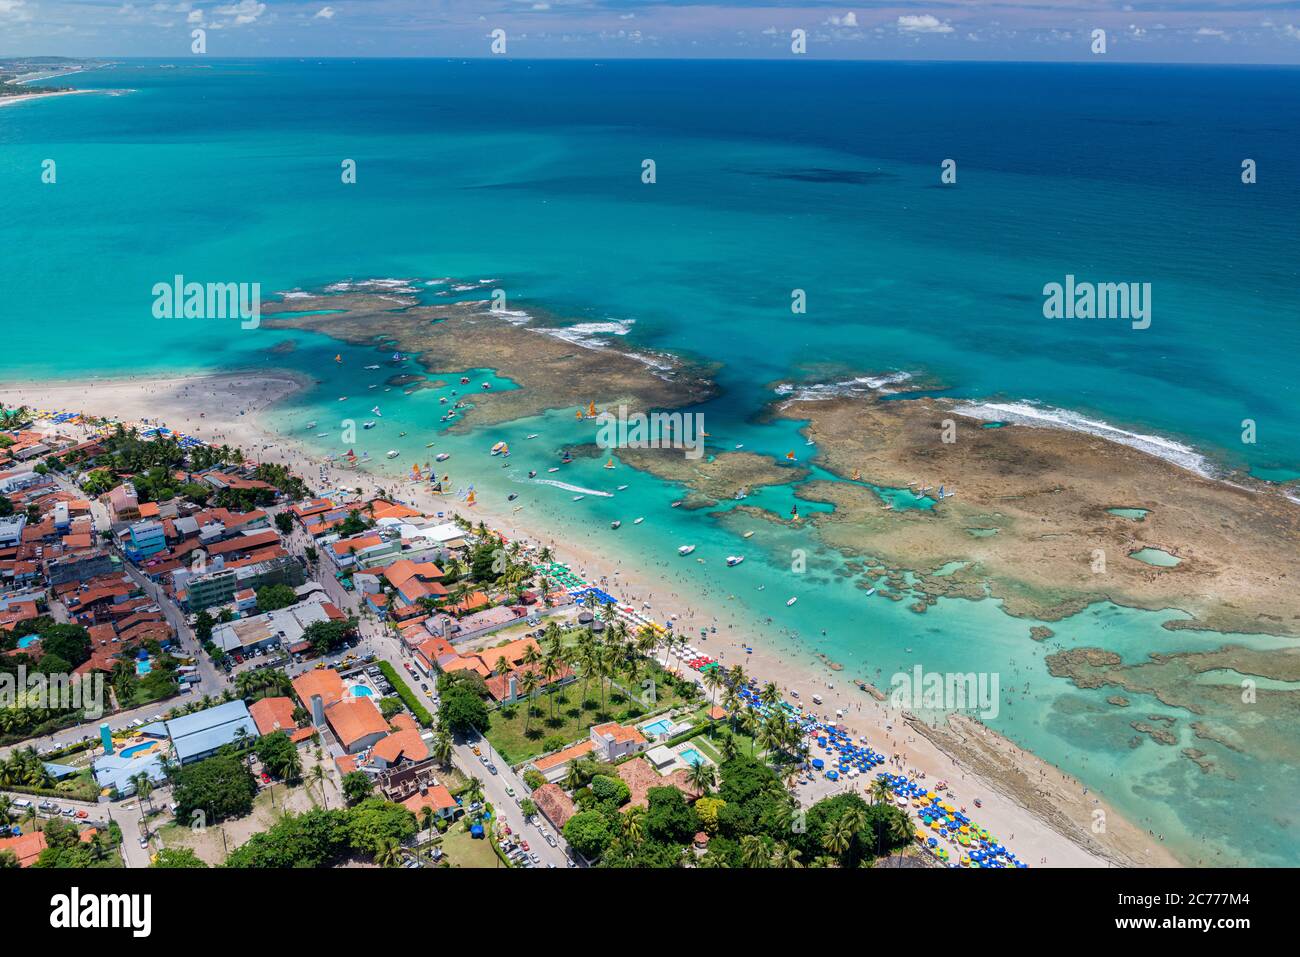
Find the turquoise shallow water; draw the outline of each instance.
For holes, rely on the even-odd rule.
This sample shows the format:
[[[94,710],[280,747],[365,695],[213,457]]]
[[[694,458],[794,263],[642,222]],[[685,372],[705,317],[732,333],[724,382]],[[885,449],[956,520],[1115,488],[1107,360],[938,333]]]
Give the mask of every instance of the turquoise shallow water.
[[[808,532],[755,521],[726,504],[716,515],[667,508],[682,490],[583,458],[549,476],[560,447],[594,437],[568,410],[463,437],[444,436],[437,393],[364,388],[391,373],[358,371],[386,355],[300,334],[152,317],[150,287],[179,273],[201,281],[259,281],[268,292],[370,277],[492,279],[519,309],[535,305],[578,322],[630,321],[627,342],[721,362],[722,395],[702,410],[716,446],[810,458],[796,423],[760,421],[774,384],[800,377],[912,371],[969,398],[1035,401],[1177,440],[1276,481],[1300,475],[1295,262],[1289,244],[1300,203],[1294,168],[1300,73],[1287,70],[992,65],[433,62],[129,62],[75,81],[131,94],[77,96],[0,110],[0,324],[5,336],[3,377],[293,366],[324,381],[272,415],[283,432],[337,453],[338,441],[314,437],[381,404],[382,424],[356,441],[374,460],[396,447],[401,469],[448,449],[448,470],[498,503],[518,491],[532,522],[617,545],[625,561],[656,565],[683,591],[718,607],[719,622],[808,658],[821,651],[871,681],[918,662],[933,670],[1003,671],[1006,701],[993,726],[1075,774],[1185,853],[1267,863],[1300,860],[1294,804],[1297,770],[1191,738],[1181,714],[1179,746],[1129,745],[1135,715],[1174,712],[1152,699],[1121,712],[1047,674],[1041,658],[1057,646],[1098,644],[1137,660],[1148,651],[1215,648],[1224,637],[1163,630],[1164,616],[1099,605],[1054,628],[1059,637],[1040,646],[991,602],[942,601],[924,616],[863,592]],[[1152,328],[1044,321],[1039,290],[1067,275],[1154,284]],[[783,514],[819,509],[789,485],[760,491],[747,501]],[[609,498],[521,484],[528,468],[575,486],[618,493]],[[1206,775],[1177,752],[1196,743],[1236,776]],[[1243,188],[1236,175],[1247,148],[1262,170],[1258,185]],[[959,160],[958,187],[938,187],[938,161]],[[507,470],[485,452],[502,438],[515,450]],[[808,291],[808,314],[790,315],[793,288]],[[808,551],[808,573],[788,575],[794,549]],[[358,183],[341,185],[339,163],[356,159]],[[57,161],[57,185],[40,183],[41,160]],[[656,159],[658,183],[640,183],[641,160]],[[1244,418],[1257,420],[1258,443],[1240,442]],[[674,554],[685,542],[699,546],[689,563]],[[747,562],[728,570],[721,559],[739,552]]]

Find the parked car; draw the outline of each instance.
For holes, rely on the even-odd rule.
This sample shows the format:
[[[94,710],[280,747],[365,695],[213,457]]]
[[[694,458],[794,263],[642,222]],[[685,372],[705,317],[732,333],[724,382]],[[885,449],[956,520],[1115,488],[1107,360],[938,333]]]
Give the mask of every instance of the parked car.
[[[530,849],[528,842],[525,840],[520,841],[520,845],[524,851],[529,851]]]
[[[488,762],[486,766],[491,775],[497,775],[498,771],[494,763]]]
[[[539,864],[541,860],[539,855],[535,852],[531,852],[529,856],[530,860],[535,864]]]
[[[558,847],[557,842],[553,835],[547,835],[546,838],[547,843],[552,847]]]

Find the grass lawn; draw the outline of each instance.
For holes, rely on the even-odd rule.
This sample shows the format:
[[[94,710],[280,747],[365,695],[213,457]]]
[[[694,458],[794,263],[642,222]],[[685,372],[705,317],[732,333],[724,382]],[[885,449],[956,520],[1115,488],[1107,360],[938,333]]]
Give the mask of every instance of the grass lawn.
[[[586,701],[580,701],[583,681],[577,680],[550,694],[538,694],[533,702],[530,715],[526,703],[522,702],[491,712],[487,737],[491,744],[512,765],[587,737],[591,726],[612,720],[628,724],[685,703],[673,686],[657,680],[653,707],[649,707],[629,698],[617,688],[606,687],[605,706],[601,707],[600,690],[595,682],[588,684]]]
[[[497,857],[492,848],[489,837],[475,839],[463,828],[463,820],[455,823],[443,837],[441,846],[451,865],[460,868],[482,868],[505,867]]]

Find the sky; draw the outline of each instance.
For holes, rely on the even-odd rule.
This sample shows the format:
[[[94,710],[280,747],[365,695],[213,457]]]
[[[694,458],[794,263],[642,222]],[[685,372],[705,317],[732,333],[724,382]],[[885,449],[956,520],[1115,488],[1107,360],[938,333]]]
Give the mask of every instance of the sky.
[[[0,0],[0,56],[26,55],[178,57],[190,55],[193,30],[205,30],[207,55],[215,57],[481,57],[500,55],[523,58],[766,58],[996,60],[1088,60],[1102,57],[1129,62],[1260,63],[1300,64],[1300,0],[955,0],[845,4],[811,0],[295,0]],[[793,32],[803,31],[805,51],[794,52]],[[1105,31],[1105,52],[1095,52],[1095,31]]]

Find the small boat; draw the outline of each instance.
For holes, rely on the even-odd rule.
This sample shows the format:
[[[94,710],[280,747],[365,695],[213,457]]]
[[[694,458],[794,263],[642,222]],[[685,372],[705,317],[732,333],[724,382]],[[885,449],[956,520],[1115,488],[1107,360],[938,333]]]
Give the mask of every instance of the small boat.
[[[633,524],[639,524],[643,522],[645,518],[641,517],[635,518]]]
[[[672,508],[678,508],[683,504],[683,500],[678,500],[670,504]]]
[[[492,387],[490,383],[485,382],[480,384],[483,390],[490,390]]]
[[[616,491],[622,491],[627,489],[629,485],[623,484],[625,485],[620,485],[616,487]]]
[[[551,467],[547,469],[548,473],[551,473],[558,472],[560,468],[556,467]]]
[[[306,429],[309,430],[316,428],[318,422],[312,421],[306,425]]]
[[[882,510],[893,510],[895,506],[891,503],[881,506]]]
[[[403,431],[399,433],[399,437],[405,437],[407,434],[407,432]]]
[[[797,597],[792,597],[786,601],[787,607],[794,605],[797,601]]]
[[[374,389],[378,387],[378,385],[376,384],[372,384],[367,386],[368,389]]]
[[[324,437],[329,435],[329,433],[327,432],[318,432],[320,433],[316,433],[316,437]]]
[[[337,364],[342,362],[341,354],[336,354],[335,358],[334,356],[334,360]]]
[[[615,467],[611,456],[607,461],[603,467],[608,470],[613,470]]]
[[[572,499],[574,502],[582,500],[585,496],[583,495],[575,495]]]
[[[744,555],[740,556],[728,556],[726,559],[726,565],[729,567],[733,567],[741,564],[744,560]]]
[[[382,417],[382,413],[381,413],[378,405],[369,410],[378,417]]]
[[[523,508],[523,507],[524,506],[520,505],[519,506],[515,506],[512,510],[512,512],[517,512]]]
[[[747,531],[743,534],[743,538],[747,539],[752,537],[755,531]]]
[[[877,589],[874,586],[865,592],[865,596],[869,597],[875,594]]]
[[[380,365],[376,364],[365,365],[364,368],[366,370],[371,371],[380,369]]]
[[[396,450],[389,450],[386,454],[386,458],[392,459],[397,457],[401,454]]]
[[[508,449],[508,445],[503,441],[499,441],[491,447],[490,454],[497,455]]]
[[[338,401],[345,401],[348,397],[346,395],[338,397]]]
[[[373,421],[367,421],[363,423],[363,429],[371,429],[375,427],[376,423],[372,420]]]
[[[795,453],[792,451],[788,451],[786,454],[786,459],[789,461],[795,461]]]
[[[570,453],[566,450],[562,457],[561,464],[568,464],[572,462],[572,457]]]
[[[616,520],[611,522],[611,529],[616,530],[621,527],[621,521]]]
[[[435,456],[435,460],[440,462],[446,460],[450,457],[450,453],[442,452]]]
[[[518,493],[510,493],[507,498],[508,501],[513,501],[518,498]]]
[[[470,382],[470,378],[467,376],[461,376],[460,379],[460,384],[467,384]]]
[[[524,437],[528,440],[534,439],[534,438],[538,437],[539,433],[531,433]]]
[[[535,478],[537,474],[535,470],[531,470],[528,472],[528,476],[531,480],[531,478]]]
[[[684,545],[679,547],[678,551],[680,556],[686,556],[695,551],[696,546],[692,545]]]
[[[425,447],[426,449],[431,448],[433,447],[435,443],[433,442],[429,442],[431,443],[427,443]]]

